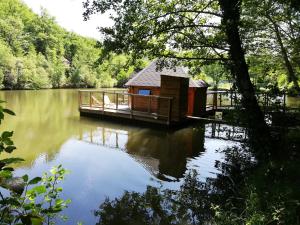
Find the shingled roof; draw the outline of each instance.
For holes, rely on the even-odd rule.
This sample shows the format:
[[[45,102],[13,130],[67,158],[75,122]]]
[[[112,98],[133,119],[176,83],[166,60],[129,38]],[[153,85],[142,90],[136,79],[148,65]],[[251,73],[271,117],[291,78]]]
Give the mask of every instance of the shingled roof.
[[[187,73],[184,68],[185,67],[179,67],[179,66],[174,69],[170,69],[164,68],[160,71],[156,69],[156,60],[152,62],[149,65],[139,72],[124,85],[127,86],[143,86],[156,87],[160,87],[160,84],[161,80],[160,75],[165,75],[177,77],[183,77],[190,78],[190,79],[189,82],[189,87],[207,87],[207,85],[205,81],[201,80],[194,80],[189,77]]]

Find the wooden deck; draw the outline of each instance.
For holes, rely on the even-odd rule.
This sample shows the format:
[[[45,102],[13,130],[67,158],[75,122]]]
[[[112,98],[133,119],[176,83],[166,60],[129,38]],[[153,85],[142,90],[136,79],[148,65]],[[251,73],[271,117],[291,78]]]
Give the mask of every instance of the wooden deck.
[[[209,115],[214,116],[216,111],[232,110],[238,107],[241,97],[237,92],[231,91],[207,91],[207,102],[205,115],[202,117],[187,116],[179,121],[175,121],[172,117],[172,111],[173,97],[165,97],[153,95],[145,95],[133,94],[122,91],[100,91],[80,90],[78,99],[79,103],[80,116],[88,116],[100,118],[113,118],[123,120],[136,121],[140,121],[155,124],[159,124],[168,126],[181,124],[187,121],[196,121],[203,120],[208,121],[212,119],[204,118]],[[258,94],[258,100],[264,112],[272,112],[271,101],[267,94]],[[142,110],[133,109],[131,105],[133,101],[138,98],[145,98],[145,103],[146,107]],[[278,106],[280,111],[284,112],[288,109],[286,106],[286,94],[284,93],[281,97],[281,104]],[[152,108],[152,104],[157,102],[157,107]],[[223,122],[218,119],[213,119],[214,122]]]
[[[123,119],[135,121],[140,121],[152,123],[157,124],[168,125],[168,126],[173,124],[171,116],[172,98],[168,97],[164,97],[151,95],[143,95],[133,94],[122,92],[95,91],[84,91],[80,90],[79,93],[79,110],[81,116],[89,116],[103,118],[101,117],[106,117]],[[131,104],[134,97],[141,97],[146,98],[145,101],[151,104],[151,99],[155,98],[158,103],[161,102],[165,106],[163,111],[159,108],[154,112],[149,105],[148,110],[144,111],[140,111],[132,109]]]

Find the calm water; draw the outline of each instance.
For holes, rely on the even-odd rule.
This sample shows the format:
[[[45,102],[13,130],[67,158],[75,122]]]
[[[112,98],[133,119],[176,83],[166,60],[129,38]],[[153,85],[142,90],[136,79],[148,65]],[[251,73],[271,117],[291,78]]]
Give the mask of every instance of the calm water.
[[[239,145],[239,139],[245,137],[244,131],[240,128],[210,124],[197,124],[180,130],[170,131],[159,129],[153,129],[131,125],[122,125],[110,122],[86,118],[80,118],[78,111],[77,90],[41,90],[37,91],[0,91],[0,98],[8,102],[6,106],[16,112],[16,117],[6,117],[5,122],[1,126],[1,130],[15,130],[14,137],[15,145],[19,148],[14,152],[15,156],[22,157],[27,161],[18,165],[16,173],[21,175],[27,173],[31,176],[38,176],[52,167],[61,164],[70,171],[62,185],[64,189],[64,198],[69,198],[73,201],[65,213],[70,218],[66,224],[76,224],[79,220],[87,224],[94,224],[97,220],[92,214],[107,197],[114,198],[122,195],[125,190],[143,192],[147,185],[165,188],[177,189],[180,185],[185,174],[191,169],[196,169],[199,174],[199,178],[204,181],[207,177],[215,177],[218,171],[215,167],[216,161],[222,161],[224,156],[220,151],[229,146]],[[231,135],[231,141],[227,140]]]

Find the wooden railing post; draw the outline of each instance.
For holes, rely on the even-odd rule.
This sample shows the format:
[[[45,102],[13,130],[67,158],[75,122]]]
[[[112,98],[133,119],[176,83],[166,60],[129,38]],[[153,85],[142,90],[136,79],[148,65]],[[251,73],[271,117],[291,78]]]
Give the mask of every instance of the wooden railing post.
[[[213,109],[217,109],[217,93],[215,90],[213,93]]]
[[[79,91],[78,100],[79,107],[81,107],[82,103],[82,100],[81,91]]]
[[[116,110],[118,110],[118,93],[116,93]]]
[[[90,100],[89,103],[91,109],[92,106],[92,92],[89,92],[89,96]]]
[[[102,107],[104,113],[105,105],[105,93],[103,90],[102,95]]]

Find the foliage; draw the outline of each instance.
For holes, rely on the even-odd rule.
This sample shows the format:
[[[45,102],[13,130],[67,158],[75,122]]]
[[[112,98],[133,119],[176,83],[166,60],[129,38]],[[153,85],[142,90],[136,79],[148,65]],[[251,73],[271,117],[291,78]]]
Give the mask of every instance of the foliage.
[[[120,56],[116,55],[112,56],[110,60],[103,63],[104,65],[99,64],[98,60],[102,53],[101,46],[96,40],[83,37],[67,31],[57,25],[54,18],[50,16],[46,10],[42,11],[41,15],[34,14],[21,0],[0,1],[0,88],[9,89],[31,89],[50,88],[73,87],[111,87],[115,85],[122,86],[130,74],[136,66],[127,66],[130,57],[124,55]]]
[[[70,201],[61,199],[59,194],[62,192],[62,188],[58,187],[58,183],[63,180],[67,171],[60,165],[51,169],[49,174],[45,173],[42,177],[36,177],[30,180],[27,174],[21,177],[15,177],[13,172],[14,170],[12,165],[24,161],[20,158],[6,158],[0,160],[0,186],[2,187],[0,190],[0,224],[36,224],[34,225],[42,224],[54,224],[54,220],[59,216],[64,219],[66,218],[58,214],[67,207]],[[11,153],[16,149],[12,140],[13,132],[5,131],[1,133],[0,142],[0,156],[2,152]],[[0,106],[0,124],[3,120],[5,114],[16,115],[10,110]]]
[[[211,79],[211,82],[208,81],[211,86],[215,89],[218,89],[221,81],[226,81],[229,76],[229,74],[226,68],[222,64],[214,63],[215,64],[211,64],[203,66],[202,69],[203,73],[209,78]]]
[[[267,0],[250,1],[246,0],[233,2],[225,0],[208,1],[204,0],[198,1],[181,1],[177,0],[165,1],[122,1],[100,0],[92,1],[86,0],[84,5],[86,9],[84,15],[87,20],[93,13],[104,13],[108,11],[114,11],[110,18],[116,23],[112,27],[100,29],[104,37],[104,53],[110,52],[130,54],[137,57],[145,56],[161,58],[162,66],[172,66],[179,63],[186,65],[191,69],[193,75],[199,75],[199,71],[208,64],[219,65],[214,63],[220,61],[229,69],[231,77],[230,82],[234,82],[233,86],[236,86],[245,98],[253,94],[243,92],[252,89],[252,87],[242,87],[250,80],[246,74],[249,66],[251,78],[256,86],[265,86],[271,82],[282,88],[288,85],[284,82],[275,82],[284,79],[288,81],[290,89],[292,84],[295,88],[299,82],[299,51],[294,49],[299,49],[299,8],[290,6],[295,3],[277,0],[273,1]],[[245,56],[248,62],[248,66],[241,62]],[[211,79],[215,81],[217,76],[213,73]],[[236,67],[243,65],[243,72]],[[222,74],[218,80],[222,79]],[[250,102],[251,98],[246,100]]]

